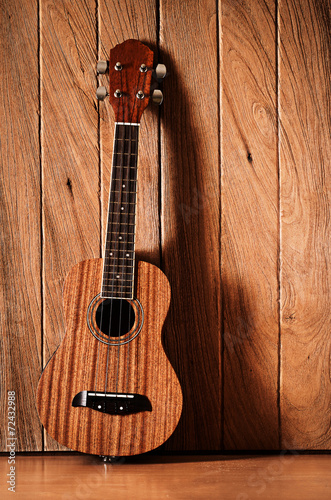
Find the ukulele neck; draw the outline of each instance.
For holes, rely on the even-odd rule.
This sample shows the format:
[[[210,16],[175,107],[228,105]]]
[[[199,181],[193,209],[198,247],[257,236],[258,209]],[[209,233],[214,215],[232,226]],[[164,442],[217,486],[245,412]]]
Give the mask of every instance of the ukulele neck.
[[[115,132],[109,200],[106,239],[104,253],[104,262],[102,282],[101,297],[105,298],[126,299],[133,299],[134,291],[135,245],[135,223],[136,203],[139,124],[119,123],[118,121],[115,125]]]

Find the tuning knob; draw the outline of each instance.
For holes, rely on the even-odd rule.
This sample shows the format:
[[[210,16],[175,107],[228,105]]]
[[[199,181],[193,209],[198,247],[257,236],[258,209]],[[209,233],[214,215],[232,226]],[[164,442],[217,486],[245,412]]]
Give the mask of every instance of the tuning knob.
[[[102,101],[109,95],[107,91],[106,87],[101,86],[100,88],[99,86],[96,92],[96,96],[98,100]]]
[[[97,73],[100,74],[105,74],[107,72],[108,66],[107,61],[99,61],[97,64]]]
[[[155,75],[157,79],[163,79],[166,75],[167,71],[166,70],[166,66],[163,64],[158,64],[156,67],[155,71]]]
[[[152,95],[152,99],[155,104],[161,105],[161,104],[163,101],[163,95],[161,91],[162,90],[157,89],[155,90],[154,90]]]

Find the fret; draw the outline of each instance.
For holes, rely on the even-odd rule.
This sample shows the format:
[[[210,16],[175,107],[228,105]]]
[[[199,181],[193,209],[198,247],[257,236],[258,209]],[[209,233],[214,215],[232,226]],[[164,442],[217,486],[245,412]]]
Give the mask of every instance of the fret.
[[[123,190],[124,191],[112,190],[112,193],[130,194],[132,194],[136,195],[137,193],[135,190],[134,192]]]
[[[117,231],[111,230],[113,231],[107,231],[107,238],[110,241],[117,242],[115,241],[120,241],[124,242],[127,241],[132,243],[134,240],[134,235],[137,233],[130,233],[126,231]],[[133,238],[130,237],[133,236]]]
[[[119,291],[119,295],[116,295],[113,291],[112,293],[105,291],[104,293],[102,290],[101,297],[101,298],[106,299],[124,299],[133,300],[133,294],[131,290],[131,293],[125,292],[127,293],[120,293]]]
[[[121,200],[110,200],[110,204],[115,205],[117,205],[111,207],[112,209],[116,208],[116,206],[120,208],[119,209],[118,214],[128,214],[135,215],[135,212],[131,212],[133,211],[131,209],[135,207],[136,204],[134,202],[122,201],[122,203],[121,204]],[[130,212],[125,212],[126,205],[129,211],[130,210],[132,211]],[[123,211],[122,209],[123,206]]]
[[[112,154],[117,155],[124,155],[137,156],[137,154],[136,153],[128,152],[129,153],[123,152],[115,152]]]
[[[133,222],[135,219],[135,213],[134,213],[122,211],[120,212],[113,212],[109,213],[109,222],[112,224],[122,224],[122,225],[127,223],[130,222],[130,225],[137,225]],[[117,220],[111,220],[111,217],[115,216]],[[125,222],[123,219],[125,215]]]
[[[105,263],[104,267],[110,267],[112,269],[117,269],[122,268],[123,264],[119,264],[117,268],[112,264],[107,264]],[[129,266],[125,265],[125,269],[132,269],[135,267],[133,266]]]
[[[123,210],[121,210],[121,207],[125,205],[135,205],[135,202],[131,201],[122,201],[122,202],[121,204],[121,200],[116,201],[114,200],[110,200],[111,203],[116,203],[120,208],[121,212],[123,212]]]
[[[130,184],[135,186],[136,187],[137,180],[135,179],[128,179],[124,177],[122,178],[114,178],[112,179],[112,183],[116,184],[117,182],[122,183]],[[135,188],[134,191],[136,191]]]
[[[113,161],[112,165],[113,167],[126,168],[131,168],[137,169],[138,158],[137,155],[133,155],[125,154],[127,155],[122,155],[118,153],[113,153]]]
[[[125,260],[127,263],[130,259],[133,263],[133,257],[118,257],[114,255],[109,255],[106,254],[105,260],[108,260],[113,259],[117,261],[120,260]],[[108,265],[114,266],[114,264],[110,264]],[[111,253],[115,253],[117,252],[113,252]],[[129,267],[131,266],[127,266],[125,267]],[[126,252],[129,253],[131,252]]]
[[[117,234],[122,235],[122,234],[125,235],[135,235],[135,232],[131,232],[121,231],[123,232],[119,231],[120,232],[116,231],[112,231],[112,232],[107,233],[110,234],[114,234],[119,235]]]
[[[124,221],[125,222],[120,223],[118,222],[114,222],[112,223],[112,227],[107,229],[107,234],[109,235],[113,234],[114,235],[135,235],[135,233],[133,226],[135,226],[135,224],[129,224]],[[113,230],[115,226],[117,226],[117,230]]]
[[[122,288],[129,288],[133,286],[133,282],[134,280],[132,275],[132,279],[120,280],[122,279],[110,276],[103,280],[103,282],[102,286],[105,288],[111,288],[115,289]]]
[[[135,215],[134,211],[133,213],[129,213],[121,211],[117,211],[119,212],[109,212],[109,215],[126,215],[133,216]]]
[[[112,166],[113,168],[128,169],[136,171],[137,169],[137,167],[136,166],[120,165],[115,165],[113,164]]]
[[[125,262],[118,262],[120,261],[112,262],[111,262],[106,258],[104,262],[104,268],[107,268],[107,274],[110,275],[117,274],[115,275],[122,274],[127,274],[131,273],[132,275],[134,268],[134,261],[132,260],[128,266]]]
[[[126,244],[124,243],[133,244],[135,240],[134,235],[130,237],[125,237],[125,240],[121,235],[120,237],[116,236],[112,233],[111,233],[107,235],[110,237],[108,238],[107,239],[109,243],[109,244],[106,245],[106,250],[112,251],[110,248],[111,244],[117,245],[117,243]]]
[[[134,279],[134,278],[132,274],[129,280],[127,275],[126,278],[117,278],[117,276],[121,276],[119,274],[115,275],[109,273],[108,272],[103,280],[103,286],[114,286],[112,287],[130,286],[124,283],[133,283]]]
[[[134,223],[129,223],[126,221],[120,222],[112,221],[112,227],[116,226],[117,225],[122,226],[122,225],[135,227],[137,225]],[[116,215],[118,215],[117,213]]]
[[[133,298],[133,290],[131,289],[130,291],[126,291],[122,290],[123,291],[111,290],[102,290],[101,294],[101,298],[105,298],[122,299],[128,299],[132,300]]]
[[[112,188],[112,191],[116,192],[129,193],[137,193],[136,184],[137,184],[135,180],[131,180],[124,178],[122,179],[113,179],[111,184]]]
[[[118,294],[127,293],[132,294],[134,288],[132,283],[132,285],[123,285],[115,287],[110,286],[112,285],[103,286],[102,288],[103,292],[111,293],[113,294],[120,293]]]
[[[122,200],[121,198],[122,197],[117,195],[117,199],[116,199],[113,197],[111,197],[110,202],[113,206],[115,204],[119,206],[120,210],[120,213],[124,211],[120,208],[123,206],[124,208],[124,205],[135,205],[135,198],[132,194],[132,196],[126,196],[127,199],[126,200]],[[114,208],[116,207],[112,207],[110,208]]]
[[[117,276],[122,276],[120,277],[127,276],[132,276],[132,271],[130,270],[134,267],[132,266],[125,266],[122,264],[117,265],[119,266],[115,266],[113,265],[111,266],[114,271],[114,274]]]
[[[111,249],[107,244],[106,246],[106,252],[113,253],[120,252],[127,253],[131,251],[134,251],[134,241],[130,242],[126,241],[124,243],[126,246],[127,247],[123,248],[123,244],[122,245],[121,244],[122,248]],[[121,239],[120,241],[110,241],[109,243],[115,244],[120,243],[121,243]]]
[[[118,293],[132,292],[133,287],[133,283],[132,283],[129,285],[122,284],[117,286],[107,285],[103,284],[102,289],[103,287],[103,291],[110,291],[113,293],[120,292]]]
[[[113,262],[109,262],[107,258],[106,258],[104,263],[104,267],[109,269],[107,270],[108,274],[111,274],[112,271],[117,274],[119,274],[117,270],[121,270],[122,275],[123,273],[124,268],[126,270],[131,273],[134,268],[134,264],[133,259],[130,264],[130,265],[125,264],[124,262],[120,262],[116,261],[115,263]]]
[[[130,139],[122,139],[120,143],[119,141],[114,147],[115,150],[116,148],[116,153],[114,154],[134,154],[136,157],[138,150],[138,140],[130,141]]]
[[[106,252],[107,251],[111,253],[114,253],[114,249],[110,247],[112,247],[112,246],[116,248],[115,252],[118,251],[122,250],[126,252],[130,251],[130,249],[128,248],[123,250],[123,244],[134,245],[135,238],[134,237],[129,239],[124,239],[126,240],[116,238],[115,240],[113,239],[107,238]],[[121,243],[121,246],[115,246],[119,243]],[[114,235],[110,235],[108,236],[112,236]]]
[[[132,250],[118,249],[114,250],[112,249],[108,249],[108,247],[106,247],[106,250],[112,253],[121,252],[125,253],[129,253],[133,251]]]
[[[119,205],[121,205],[121,203],[124,205],[129,205],[127,204],[134,205],[136,204],[133,202],[124,201],[124,200],[122,201],[120,200],[117,202],[115,202]],[[116,201],[112,199],[110,201],[113,203]]]
[[[133,284],[131,285],[124,285],[116,287],[112,287],[111,285],[103,286],[102,287],[102,293],[111,293],[112,295],[119,294],[132,294],[134,289]]]
[[[129,237],[125,237],[125,239],[121,236],[118,237],[111,233],[112,234],[108,234],[109,238],[107,238],[107,240],[106,251],[113,252],[115,251],[110,247],[114,246],[116,248],[117,243],[126,244],[134,244],[135,239],[133,234]],[[118,245],[117,250],[121,249]],[[129,251],[129,249],[128,249],[124,251]],[[122,245],[121,248],[123,249]]]
[[[113,293],[121,293],[119,290],[119,292],[115,290],[115,287],[111,285],[103,285],[102,289],[112,289]],[[117,288],[126,289],[132,289],[132,285],[122,285],[119,287]]]
[[[115,240],[116,241],[108,239],[110,245],[112,244],[114,245],[119,244],[124,245],[129,245],[133,248],[127,248],[121,251],[127,252],[129,250],[134,250],[134,241],[122,240],[117,239]],[[114,252],[114,251],[115,250],[111,250],[107,244],[106,249],[107,251],[109,248],[109,251]],[[122,250],[118,247],[115,251],[119,251]]]
[[[111,185],[111,192],[110,199],[113,199],[118,198],[117,192],[118,193],[120,193],[122,195],[132,194],[136,195],[137,193],[136,189],[132,190],[128,190],[127,185],[129,183],[133,181],[131,181],[126,179],[122,179],[121,183],[125,183],[125,186],[127,187],[120,189],[115,189],[119,187],[121,188],[122,187],[121,184],[116,183],[112,182]],[[116,197],[115,195],[116,193]]]
[[[115,255],[114,254],[116,254],[116,250],[115,252],[113,251],[114,252],[109,252],[113,255],[108,254],[107,253],[105,258],[108,260],[113,259],[119,260],[123,260],[127,261],[132,260],[133,262],[133,257],[123,257]],[[131,251],[126,251],[126,253],[131,253]]]
[[[111,180],[116,181],[123,181],[123,179],[114,178]],[[137,182],[134,180],[127,180],[127,182]]]

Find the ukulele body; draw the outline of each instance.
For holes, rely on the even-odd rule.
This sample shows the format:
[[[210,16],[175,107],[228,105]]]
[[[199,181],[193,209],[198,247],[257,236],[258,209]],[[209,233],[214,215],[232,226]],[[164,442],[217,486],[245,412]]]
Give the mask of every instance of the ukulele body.
[[[37,406],[40,418],[49,435],[70,449],[90,454],[122,456],[140,454],[156,448],[166,441],[177,426],[182,410],[182,393],[178,379],[163,349],[161,337],[163,325],[170,303],[170,286],[167,279],[160,269],[148,263],[138,261],[136,271],[136,296],[134,302],[124,301],[132,306],[130,329],[118,337],[112,334],[108,336],[99,329],[105,324],[98,322],[98,307],[104,300],[99,297],[103,268],[103,259],[92,259],[81,262],[72,268],[66,279],[64,289],[64,310],[67,328],[63,341],[46,366],[40,379],[37,392]],[[137,402],[139,398],[144,399],[140,408]],[[78,406],[73,406],[74,397],[78,402]]]

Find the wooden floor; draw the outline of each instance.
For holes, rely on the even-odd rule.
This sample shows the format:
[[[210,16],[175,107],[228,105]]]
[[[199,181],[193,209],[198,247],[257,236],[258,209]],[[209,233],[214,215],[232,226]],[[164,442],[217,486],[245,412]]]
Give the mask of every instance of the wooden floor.
[[[331,498],[331,455],[299,455],[293,452],[285,455],[255,456],[170,456],[160,457],[151,455],[120,459],[118,464],[104,464],[99,458],[92,456],[60,454],[31,456],[25,455],[16,456],[16,499],[37,499],[41,498],[62,499],[82,499],[103,498],[145,500],[164,499],[253,500],[257,499],[280,500],[324,500]],[[0,456],[1,489],[0,494],[2,499],[11,497],[11,493],[3,490],[9,468],[7,456]]]

